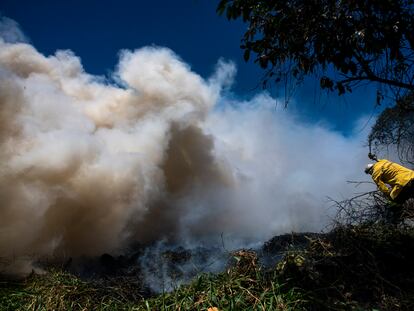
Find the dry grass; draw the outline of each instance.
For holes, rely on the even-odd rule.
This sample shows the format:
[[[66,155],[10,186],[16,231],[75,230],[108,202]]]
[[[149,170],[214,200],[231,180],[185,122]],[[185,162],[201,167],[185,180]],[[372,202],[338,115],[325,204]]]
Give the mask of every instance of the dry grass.
[[[240,250],[231,254],[228,269],[224,272],[216,275],[202,274],[195,278],[191,284],[179,287],[174,291],[151,297],[140,297],[139,286],[134,285],[135,280],[125,278],[108,282],[86,282],[72,275],[56,270],[50,271],[44,275],[33,275],[21,282],[0,281],[0,310],[167,310],[349,310],[414,310],[414,271],[411,266],[414,261],[414,227],[407,222],[397,225],[391,225],[384,221],[383,212],[386,203],[375,193],[370,193],[367,198],[363,197],[341,202],[335,229],[325,235],[309,235],[308,247],[288,250],[280,262],[274,267],[265,270],[261,265],[256,253],[251,250]]]

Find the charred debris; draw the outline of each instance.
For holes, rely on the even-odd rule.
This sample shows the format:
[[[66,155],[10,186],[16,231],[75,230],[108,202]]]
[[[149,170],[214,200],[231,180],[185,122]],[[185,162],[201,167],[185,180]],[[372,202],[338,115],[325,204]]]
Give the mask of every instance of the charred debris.
[[[221,245],[206,247],[186,247],[165,243],[156,243],[149,245],[135,245],[122,256],[103,255],[99,257],[70,259],[63,263],[42,262],[38,263],[46,271],[45,275],[32,274],[21,282],[11,282],[3,278],[0,284],[0,310],[24,309],[28,306],[40,307],[46,304],[46,310],[82,310],[86,309],[100,310],[109,305],[118,310],[208,310],[211,306],[221,310],[369,310],[414,310],[414,302],[414,227],[411,218],[397,224],[389,224],[379,207],[384,206],[377,200],[363,200],[359,198],[336,203],[339,211],[332,230],[325,233],[293,233],[276,236],[257,248],[228,251]],[[411,201],[408,212],[414,207]]]

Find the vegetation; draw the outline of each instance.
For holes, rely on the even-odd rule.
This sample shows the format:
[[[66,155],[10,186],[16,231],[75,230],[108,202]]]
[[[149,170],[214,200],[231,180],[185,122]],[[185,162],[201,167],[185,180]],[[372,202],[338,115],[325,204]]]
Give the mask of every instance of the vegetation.
[[[338,227],[325,238],[312,241],[311,246],[302,254],[303,264],[298,267],[292,264],[283,270],[283,276],[293,284],[299,286],[308,293],[309,302],[308,307],[315,310],[326,309],[355,309],[370,310],[374,309],[387,310],[411,310],[414,306],[414,276],[409,266],[413,258],[411,254],[413,245],[414,231],[411,227],[398,228],[393,226],[377,225],[358,225],[360,226]]]
[[[100,281],[84,281],[70,274],[57,270],[52,270],[43,275],[32,275],[23,281],[17,282],[6,281],[0,282],[0,310],[326,310],[343,310],[347,309],[364,310],[414,310],[414,272],[412,268],[414,257],[414,228],[410,226],[394,226],[378,224],[339,225],[328,234],[317,236],[310,234],[308,247],[301,249],[288,247],[282,259],[272,268],[264,268],[260,263],[256,253],[250,250],[241,250],[232,254],[228,270],[216,275],[208,274],[199,275],[190,285],[182,286],[171,292],[149,297],[140,296],[129,279],[108,285]]]
[[[268,272],[263,271],[258,264],[256,253],[246,250],[242,250],[233,254],[233,264],[227,271],[217,275],[205,274],[199,276],[191,285],[182,287],[171,293],[167,293],[155,298],[145,301],[151,310],[205,310],[216,307],[219,310],[298,310],[303,309],[305,301],[303,293],[294,287],[288,288],[278,281],[275,270]]]
[[[414,165],[414,93],[412,93],[397,101],[395,106],[387,108],[379,115],[373,127],[369,136],[369,144],[373,149],[373,151],[377,153],[393,148],[397,151],[401,161],[409,164]]]
[[[350,0],[342,1],[330,0],[316,1],[294,0],[285,1],[271,0],[221,0],[217,8],[218,14],[225,14],[229,20],[240,18],[249,25],[242,39],[241,47],[244,51],[244,58],[247,62],[253,54],[254,61],[267,71],[262,83],[288,81],[291,76],[300,83],[306,75],[318,74],[321,87],[343,94],[363,82],[373,82],[386,87],[394,93],[396,99],[403,97],[414,90],[414,2],[410,0],[378,0],[362,1]],[[383,96],[379,93],[379,99]]]
[[[196,277],[191,284],[179,287],[173,291],[156,295],[145,294],[138,278],[115,278],[109,282],[102,280],[83,280],[60,269],[52,268],[42,275],[33,274],[21,281],[12,281],[0,278],[0,310],[272,310],[414,310],[414,226],[409,221],[395,225],[388,224],[390,204],[377,191],[339,202],[334,202],[338,212],[334,227],[329,233],[301,235],[299,239],[307,237],[307,247],[284,246],[280,261],[271,267],[264,267],[253,250],[241,250],[232,254],[227,270],[217,275],[203,274]],[[242,43],[246,62],[254,52],[256,62],[267,71],[263,82],[286,80],[289,75],[300,82],[308,74],[319,74],[322,88],[337,90],[340,95],[350,90],[359,83],[367,81],[385,85],[395,94],[396,106],[383,111],[372,130],[369,141],[377,151],[395,145],[406,162],[414,164],[414,116],[413,112],[414,46],[414,1],[403,0],[337,1],[331,0],[315,1],[293,0],[287,1],[265,0],[221,0],[217,10],[231,19],[241,18],[250,24]],[[405,218],[414,218],[414,205],[412,201],[405,206]],[[283,245],[277,241],[267,243],[264,248],[271,249],[274,244]],[[112,266],[117,261],[107,258]]]
[[[271,83],[284,83],[285,91],[289,92],[288,86],[294,87],[302,82],[306,76],[315,76],[319,78],[321,88],[334,91],[341,95],[346,93],[361,85],[374,84],[377,88],[377,98],[376,105],[380,105],[385,98],[389,98],[393,106],[384,110],[376,121],[368,138],[371,151],[380,152],[395,148],[402,162],[414,164],[414,0],[371,0],[367,1],[349,0],[340,1],[332,0],[311,1],[301,0],[280,1],[276,0],[220,0],[216,12],[226,15],[229,20],[242,19],[248,26],[241,40],[241,48],[244,52],[245,62],[253,57],[255,63],[264,69],[263,86],[267,87]]]
[[[22,281],[6,281],[0,282],[0,310],[107,310],[128,310],[142,297],[137,297],[129,284],[124,284],[116,286],[106,286],[101,283],[86,282],[73,275],[57,270],[52,269],[42,276],[34,274]]]
[[[50,271],[44,275],[33,275],[21,282],[2,282],[0,289],[0,310],[206,310],[215,306],[221,310],[225,309],[236,310],[264,310],[297,310],[304,302],[301,293],[294,288],[288,289],[280,285],[273,273],[264,273],[258,265],[256,254],[250,251],[240,251],[235,253],[233,266],[225,272],[218,275],[204,274],[198,276],[189,286],[183,286],[172,292],[150,298],[136,297],[127,285],[107,287],[102,284],[83,281],[70,274],[55,270]]]

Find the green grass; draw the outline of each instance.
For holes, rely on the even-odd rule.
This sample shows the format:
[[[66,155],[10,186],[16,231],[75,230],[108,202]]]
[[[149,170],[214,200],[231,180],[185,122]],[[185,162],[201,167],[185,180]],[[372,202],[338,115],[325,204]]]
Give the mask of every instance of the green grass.
[[[107,287],[96,284],[85,282],[74,276],[66,273],[54,270],[42,275],[32,275],[22,282],[5,282],[0,284],[0,310],[132,310],[133,302],[124,297],[125,289],[117,287]]]
[[[210,307],[216,307],[220,310],[302,310],[305,302],[302,293],[294,288],[286,289],[275,280],[273,280],[259,272],[255,275],[240,274],[230,271],[216,276],[210,275],[201,275],[189,286],[182,287],[174,292],[164,294],[146,301],[147,310],[206,310]]]
[[[142,298],[130,299],[130,290],[122,287],[107,287],[94,283],[85,282],[72,275],[54,270],[44,275],[33,275],[20,283],[2,283],[0,287],[0,310],[206,310],[210,307],[216,307],[220,310],[301,310],[304,301],[301,292],[293,288],[288,289],[281,286],[271,274],[263,272],[257,265],[256,257],[250,255],[255,253],[245,252],[240,257],[235,256],[236,262],[233,267],[218,275],[206,274],[199,275],[190,285],[183,286],[170,293],[166,293],[147,299]]]
[[[233,254],[233,262],[225,272],[216,275],[202,274],[195,278],[191,284],[182,286],[171,292],[145,298],[138,295],[139,290],[127,279],[109,283],[97,282],[86,282],[70,274],[57,270],[52,270],[43,275],[33,275],[20,282],[12,282],[0,281],[0,310],[172,310],[206,310],[215,307],[219,310],[384,310],[414,310],[414,270],[412,266],[414,259],[414,229],[382,226],[355,226],[336,229],[325,237],[312,240],[309,247],[302,251],[289,251],[274,269],[264,270],[259,264],[255,253],[244,249]]]

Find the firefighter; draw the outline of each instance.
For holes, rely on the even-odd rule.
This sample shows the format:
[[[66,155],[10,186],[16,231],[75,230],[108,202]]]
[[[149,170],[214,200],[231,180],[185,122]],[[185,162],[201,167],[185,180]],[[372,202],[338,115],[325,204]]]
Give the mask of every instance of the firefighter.
[[[381,191],[389,198],[392,203],[390,206],[394,213],[394,220],[401,218],[402,210],[402,206],[407,199],[414,198],[414,171],[398,164],[384,159],[380,159],[376,163],[367,165],[365,171],[366,173],[371,175],[373,180]]]

